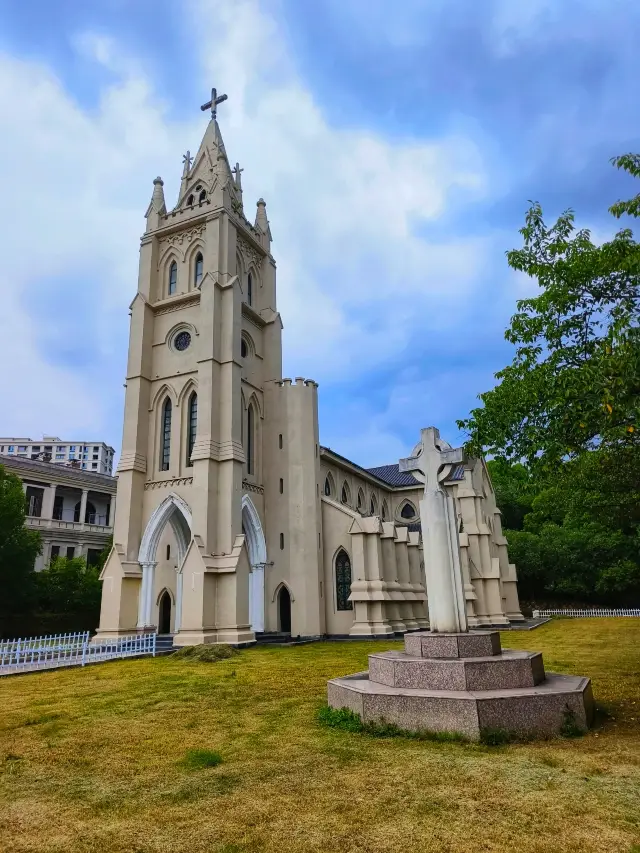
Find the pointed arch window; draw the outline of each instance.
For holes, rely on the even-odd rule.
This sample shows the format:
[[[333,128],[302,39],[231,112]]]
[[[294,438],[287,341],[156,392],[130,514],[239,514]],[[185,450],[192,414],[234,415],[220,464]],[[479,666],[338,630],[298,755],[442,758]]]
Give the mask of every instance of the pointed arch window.
[[[160,467],[162,471],[169,471],[170,455],[171,429],[172,409],[171,399],[167,397],[163,405],[162,412],[161,452]]]
[[[336,603],[337,602],[337,611],[346,611],[353,610],[353,604],[349,599],[351,591],[352,575],[350,559],[348,555],[344,549],[340,549],[337,554],[335,560]]]
[[[250,404],[247,411],[247,444],[246,448],[247,472],[250,475],[254,473],[255,462],[254,457],[254,439],[255,417],[253,404]]]
[[[249,273],[247,279],[247,302],[250,306],[252,305],[253,289],[253,284],[252,275],[253,274]]]
[[[409,520],[415,518],[416,512],[414,506],[410,502],[406,502],[402,508],[400,514],[403,519]]]
[[[203,257],[201,253],[198,253],[195,260],[194,275],[194,285],[199,288],[203,275]]]
[[[169,270],[168,293],[170,295],[176,294],[177,284],[177,265],[176,261],[172,261]]]
[[[381,517],[382,521],[388,521],[389,519],[389,515],[388,506],[386,500],[384,500],[382,504],[382,508]]]
[[[333,493],[333,482],[330,474],[328,474],[325,480],[324,489],[324,493],[326,497],[331,497]]]
[[[377,515],[378,510],[377,503],[375,495],[371,495],[370,506],[370,515],[373,516]]]
[[[197,428],[197,395],[194,391],[189,398],[188,411],[188,423],[187,446],[187,458],[186,462],[188,468],[194,466],[191,457],[195,443]]]
[[[188,198],[187,200],[187,204],[188,206],[192,206],[194,203],[194,197],[192,193]]]
[[[204,190],[203,189],[200,193],[199,198],[199,203],[202,204],[206,199],[206,191]]]
[[[357,511],[362,512],[364,508],[364,494],[362,490],[363,489],[359,489],[357,499]]]

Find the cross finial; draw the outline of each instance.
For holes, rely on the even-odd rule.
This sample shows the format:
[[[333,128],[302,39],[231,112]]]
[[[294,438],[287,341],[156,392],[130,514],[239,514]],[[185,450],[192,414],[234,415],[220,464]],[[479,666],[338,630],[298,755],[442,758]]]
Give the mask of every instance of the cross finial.
[[[237,187],[241,189],[241,172],[245,170],[241,168],[237,162],[234,169],[232,170],[235,177],[235,182]]]
[[[211,112],[212,119],[215,119],[217,111],[216,109],[218,104],[223,102],[229,97],[225,94],[218,96],[216,88],[212,88],[211,93],[211,97],[210,101],[205,104],[201,106],[201,110],[204,111],[210,108]]]
[[[187,151],[185,155],[183,155],[183,160],[182,160],[184,168],[183,171],[183,177],[187,175],[190,170],[193,159],[190,154],[190,151]]]

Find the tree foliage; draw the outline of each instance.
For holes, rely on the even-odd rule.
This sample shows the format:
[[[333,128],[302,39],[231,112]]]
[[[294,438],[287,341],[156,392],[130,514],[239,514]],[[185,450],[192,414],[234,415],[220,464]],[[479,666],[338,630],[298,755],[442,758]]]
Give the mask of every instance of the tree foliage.
[[[468,450],[494,456],[489,465],[509,544],[510,557],[517,565],[522,598],[569,598],[623,604],[640,601],[640,249],[629,228],[620,229],[610,241],[595,245],[588,230],[575,231],[573,210],[564,212],[553,226],[546,226],[539,203],[532,203],[521,231],[524,247],[507,252],[509,266],[537,280],[539,295],[519,301],[504,337],[516,347],[512,363],[496,374],[497,386],[479,397],[483,404],[457,425],[468,433]],[[616,202],[609,210],[614,217],[640,216],[640,193],[630,200]],[[614,166],[640,178],[640,155],[629,154],[613,159]]]
[[[42,612],[60,614],[78,614],[93,613],[100,608],[101,592],[101,584],[97,567],[87,565],[84,558],[59,558],[52,561],[49,567],[36,575],[38,607]]]
[[[523,248],[506,252],[509,266],[538,280],[540,295],[520,301],[504,337],[517,347],[512,363],[495,375],[499,381],[495,388],[479,396],[483,404],[457,425],[469,435],[469,448],[476,453],[486,452],[511,460],[523,460],[550,468],[562,460],[599,447],[637,446],[639,440],[640,384],[640,247],[629,228],[620,230],[612,240],[595,246],[587,229],[575,231],[573,210],[565,211],[551,228],[544,223],[541,206],[535,201],[526,214]],[[640,176],[640,155],[627,155],[615,159],[613,163],[636,177]],[[625,214],[639,215],[639,196],[628,202],[617,202],[610,210],[616,217]]]
[[[32,606],[34,592],[33,577],[34,560],[41,551],[41,539],[38,532],[29,530],[25,525],[26,510],[25,497],[22,484],[19,478],[0,465],[0,584],[2,591],[0,598],[0,616],[5,617],[10,614],[26,612]]]

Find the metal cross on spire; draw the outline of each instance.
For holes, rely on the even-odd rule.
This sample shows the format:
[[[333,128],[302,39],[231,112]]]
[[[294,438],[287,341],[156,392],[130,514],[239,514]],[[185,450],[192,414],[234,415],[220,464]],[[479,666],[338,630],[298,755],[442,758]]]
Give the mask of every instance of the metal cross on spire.
[[[225,94],[218,96],[216,88],[212,88],[211,93],[211,97],[210,101],[205,104],[201,106],[201,110],[205,111],[210,108],[211,110],[211,114],[212,120],[216,118],[217,109],[217,105],[227,100],[228,96]]]

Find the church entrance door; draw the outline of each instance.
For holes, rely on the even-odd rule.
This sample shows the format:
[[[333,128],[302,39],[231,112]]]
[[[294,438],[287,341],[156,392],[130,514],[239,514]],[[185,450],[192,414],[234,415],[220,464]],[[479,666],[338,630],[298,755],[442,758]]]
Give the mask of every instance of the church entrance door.
[[[279,630],[284,633],[291,633],[291,601],[290,594],[287,588],[283,586],[280,590],[278,596]]]
[[[245,539],[251,571],[249,579],[249,617],[252,630],[258,633],[265,631],[265,565],[267,560],[266,543],[259,516],[255,506],[246,493],[242,499],[242,529]]]
[[[159,607],[158,632],[160,634],[171,634],[171,599],[167,590],[165,590],[160,598]]]

